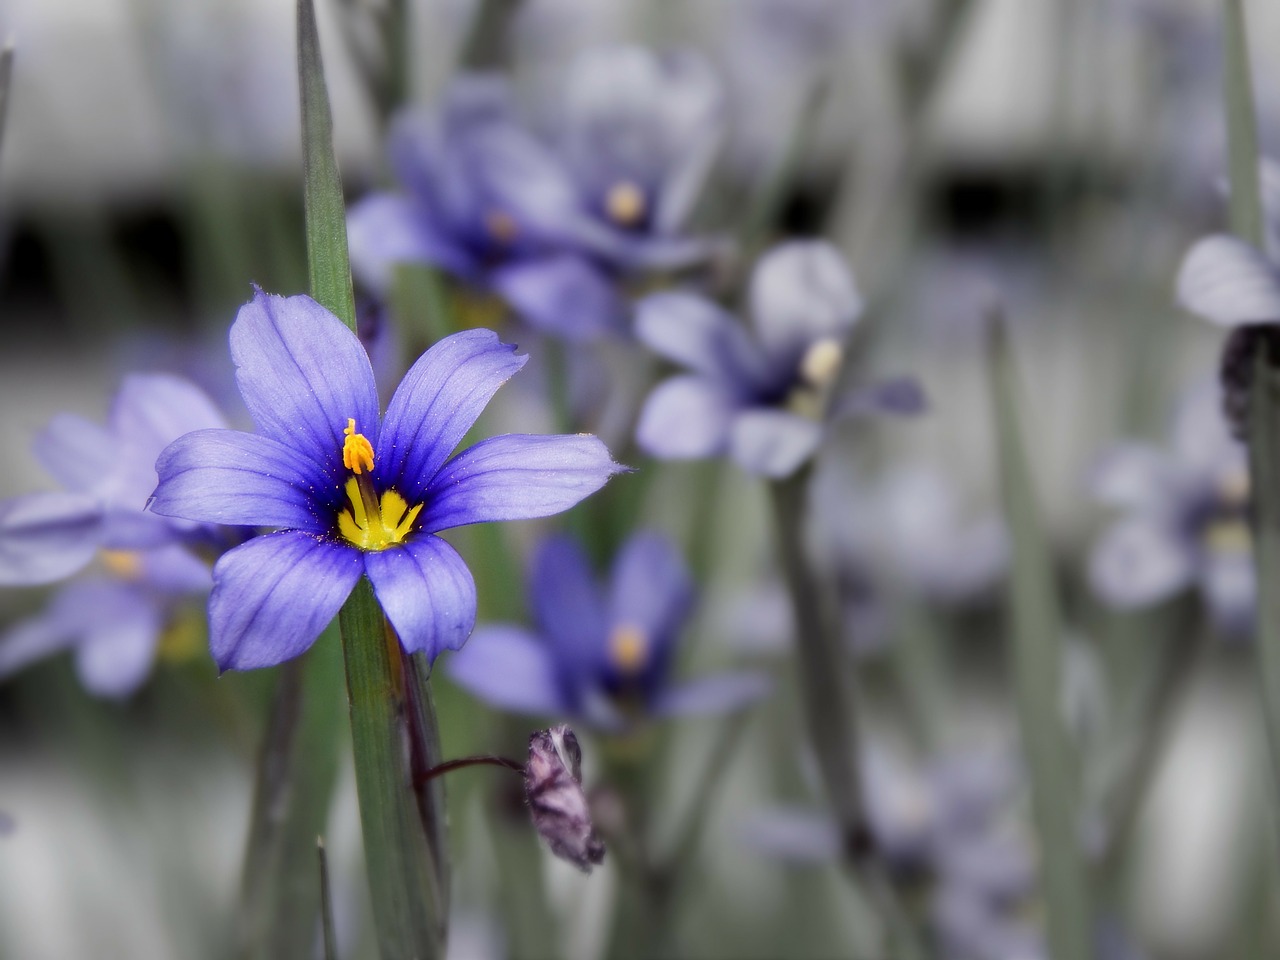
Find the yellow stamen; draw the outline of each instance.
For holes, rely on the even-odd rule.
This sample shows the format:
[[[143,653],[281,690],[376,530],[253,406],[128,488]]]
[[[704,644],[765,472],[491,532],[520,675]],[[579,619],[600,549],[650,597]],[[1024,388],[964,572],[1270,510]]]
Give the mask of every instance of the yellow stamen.
[[[825,388],[833,382],[839,371],[844,358],[844,351],[840,342],[834,338],[823,338],[811,344],[802,357],[799,368],[800,375],[805,382],[816,388]]]
[[[1206,527],[1203,534],[1204,543],[1209,550],[1218,553],[1243,553],[1251,550],[1252,544],[1251,533],[1247,524],[1243,519],[1231,518],[1215,521]]]
[[[646,198],[641,188],[633,182],[626,180],[613,184],[606,195],[604,204],[606,215],[616,223],[624,227],[633,227],[643,219],[646,211]]]
[[[103,550],[100,555],[101,562],[106,571],[115,577],[125,580],[138,580],[143,573],[141,556],[137,551],[115,550]]]
[[[609,656],[613,663],[622,674],[632,675],[639,673],[645,666],[649,656],[649,641],[645,632],[639,627],[630,623],[622,623],[615,626],[608,637]]]
[[[1218,485],[1218,494],[1224,504],[1231,507],[1244,507],[1248,503],[1250,492],[1250,484],[1247,468],[1242,467],[1223,476]]]
[[[344,431],[343,458],[344,467],[358,475],[367,470],[372,471],[374,464],[374,453],[370,441],[362,434],[355,432],[355,418],[348,418],[347,426]]]
[[[362,550],[379,551],[403,542],[412,532],[416,521],[423,508],[423,503],[411,507],[397,491],[389,490],[383,493],[375,512],[367,509],[363,488],[355,476],[347,480],[345,490],[350,506],[338,515],[338,527],[342,537]]]
[[[494,240],[503,245],[509,245],[514,241],[519,231],[515,220],[508,212],[498,209],[492,209],[485,214],[483,220],[485,228]]]

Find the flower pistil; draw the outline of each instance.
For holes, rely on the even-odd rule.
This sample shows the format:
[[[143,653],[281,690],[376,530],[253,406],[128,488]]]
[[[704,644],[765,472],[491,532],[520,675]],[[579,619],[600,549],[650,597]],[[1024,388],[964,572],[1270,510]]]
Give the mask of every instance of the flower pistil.
[[[344,488],[349,504],[338,516],[339,531],[346,540],[362,550],[379,551],[403,542],[412,530],[415,522],[423,507],[421,503],[410,508],[406,500],[396,490],[388,490],[379,496],[373,484],[372,475],[374,456],[372,445],[364,435],[356,432],[354,418],[348,418],[343,449],[343,463],[352,473]]]

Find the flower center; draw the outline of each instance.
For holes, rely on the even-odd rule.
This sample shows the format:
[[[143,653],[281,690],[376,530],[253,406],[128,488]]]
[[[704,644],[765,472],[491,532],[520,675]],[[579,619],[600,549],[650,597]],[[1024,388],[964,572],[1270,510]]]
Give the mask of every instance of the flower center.
[[[375,464],[372,445],[365,436],[356,432],[354,418],[348,418],[343,449],[343,464],[353,475],[348,478],[344,488],[349,506],[338,515],[339,531],[344,539],[362,550],[379,551],[403,542],[411,532],[423,505],[418,504],[410,508],[406,500],[395,490],[388,490],[379,495],[374,487],[371,473]]]
[[[484,214],[483,221],[484,227],[492,239],[502,246],[508,246],[515,240],[519,230],[515,220],[508,212],[498,209],[492,209]]]
[[[143,573],[142,561],[140,553],[136,551],[120,550],[103,550],[100,554],[100,560],[104,569],[113,576],[122,580],[131,581],[139,580]]]
[[[644,218],[646,211],[646,201],[644,193],[638,185],[627,179],[614,184],[606,194],[604,205],[608,217],[622,227],[634,227]]]
[[[787,396],[785,407],[792,412],[813,419],[821,420],[825,412],[830,393],[839,374],[844,358],[844,349],[839,340],[833,337],[818,339],[808,347],[802,356],[797,368],[798,383]]]
[[[1250,551],[1252,547],[1252,539],[1251,532],[1246,522],[1240,518],[1223,518],[1210,523],[1205,529],[1203,535],[1204,544],[1212,552],[1220,554],[1243,553]]]
[[[608,650],[610,660],[620,673],[627,676],[634,676],[644,668],[649,658],[649,641],[645,632],[639,627],[630,623],[622,623],[615,626],[609,635]]]

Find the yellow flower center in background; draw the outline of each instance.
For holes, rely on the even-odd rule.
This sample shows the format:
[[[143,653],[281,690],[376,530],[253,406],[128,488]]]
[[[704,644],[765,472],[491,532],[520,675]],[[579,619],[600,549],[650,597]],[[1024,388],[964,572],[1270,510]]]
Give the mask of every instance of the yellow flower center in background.
[[[829,337],[818,340],[810,345],[802,357],[799,368],[801,378],[807,383],[816,388],[825,388],[834,382],[843,361],[844,350],[838,339]]]
[[[138,580],[143,573],[141,556],[137,551],[115,550],[103,550],[100,554],[101,563],[107,572],[113,576],[123,580]]]
[[[1217,553],[1242,553],[1250,551],[1252,547],[1252,534],[1246,522],[1238,517],[1213,521],[1204,529],[1203,538],[1206,548]]]
[[[623,180],[613,185],[606,194],[604,206],[608,217],[621,226],[630,227],[637,225],[643,218],[646,212],[646,198],[640,187],[631,181]]]
[[[639,673],[647,663],[649,655],[649,641],[645,632],[635,624],[621,623],[614,627],[608,638],[608,652],[611,661],[620,672],[627,675],[633,675]]]
[[[410,509],[405,499],[393,489],[383,493],[376,511],[368,511],[360,484],[355,476],[347,480],[345,490],[350,506],[338,516],[339,531],[346,540],[362,550],[379,551],[403,542],[411,532],[423,505],[419,503]]]

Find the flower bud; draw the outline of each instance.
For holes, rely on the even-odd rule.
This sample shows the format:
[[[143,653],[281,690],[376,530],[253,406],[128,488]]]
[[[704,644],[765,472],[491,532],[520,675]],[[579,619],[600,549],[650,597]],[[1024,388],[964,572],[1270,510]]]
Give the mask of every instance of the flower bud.
[[[605,847],[594,830],[588,801],[581,785],[581,751],[576,737],[568,725],[561,724],[546,730],[537,731],[530,736],[528,760],[524,772],[525,796],[534,826],[555,855],[574,864],[585,872],[604,861]]]

